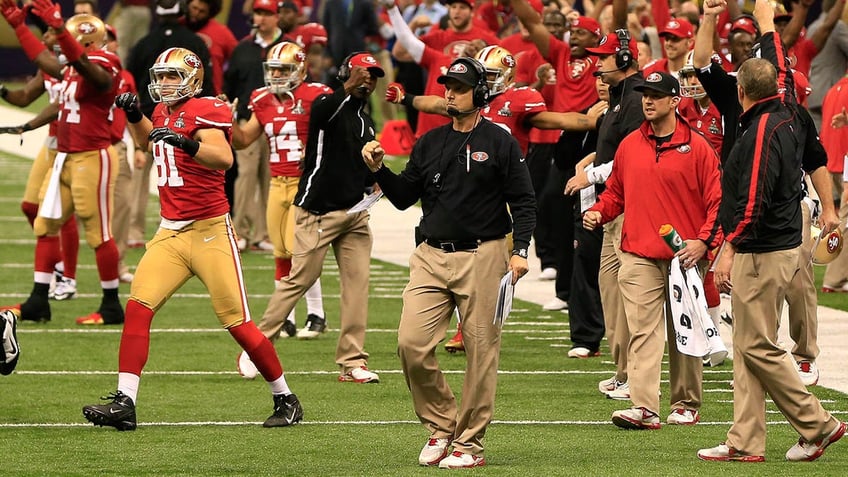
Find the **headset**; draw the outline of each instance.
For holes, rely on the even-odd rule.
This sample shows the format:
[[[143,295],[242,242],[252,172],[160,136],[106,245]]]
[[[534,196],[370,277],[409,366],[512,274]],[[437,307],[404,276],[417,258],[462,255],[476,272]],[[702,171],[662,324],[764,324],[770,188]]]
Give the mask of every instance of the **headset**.
[[[629,43],[631,39],[630,32],[626,28],[615,30],[620,43],[620,47],[615,56],[616,67],[620,70],[625,70],[631,66],[633,59],[633,55],[629,48]]]
[[[459,57],[454,60],[452,64],[461,63],[475,71],[477,75],[477,83],[473,86],[472,93],[472,102],[475,109],[482,108],[488,103],[490,92],[488,85],[486,69],[480,61],[469,57]],[[467,111],[456,111],[456,115],[471,113],[473,110]],[[449,109],[448,114],[452,114]]]
[[[337,74],[337,79],[343,83],[347,81],[350,77],[350,62],[354,56],[359,54],[368,53],[364,51],[357,51],[351,53],[347,56],[345,58],[340,66],[339,66]]]

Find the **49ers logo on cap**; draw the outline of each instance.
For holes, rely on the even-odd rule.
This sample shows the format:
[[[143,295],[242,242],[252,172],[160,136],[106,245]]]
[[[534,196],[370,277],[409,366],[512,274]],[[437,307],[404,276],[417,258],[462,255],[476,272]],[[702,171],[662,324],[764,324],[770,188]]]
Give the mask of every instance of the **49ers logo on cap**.
[[[466,66],[462,63],[456,63],[450,67],[449,72],[454,73],[462,74],[467,72],[468,70]]]
[[[658,82],[662,81],[662,77],[659,73],[655,72],[649,75],[645,80],[645,81],[655,83],[653,82]]]
[[[680,28],[680,25],[677,21],[673,20],[672,20],[667,23],[666,28],[667,30]]]
[[[598,45],[598,46],[602,46],[606,44],[608,37],[606,36],[604,36],[600,41]]]
[[[80,23],[77,29],[80,34],[88,35],[93,33],[97,31],[97,27],[93,24],[89,22]]]
[[[184,58],[184,62],[189,66],[195,69],[201,68],[202,64],[199,58],[195,55],[191,54],[192,55],[188,55]]]

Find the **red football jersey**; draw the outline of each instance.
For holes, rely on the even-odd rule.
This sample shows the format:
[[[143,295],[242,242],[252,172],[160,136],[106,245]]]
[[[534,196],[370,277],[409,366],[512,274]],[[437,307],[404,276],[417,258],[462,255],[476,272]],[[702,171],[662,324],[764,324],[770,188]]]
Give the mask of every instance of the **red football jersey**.
[[[318,96],[334,92],[328,86],[318,83],[303,83],[294,90],[291,96],[284,94],[282,100],[270,92],[267,87],[256,89],[252,94],[248,108],[253,112],[262,127],[269,142],[270,150],[270,169],[272,177],[298,177],[302,174],[299,165],[304,154],[308,138],[309,122],[312,104]]]
[[[447,70],[451,63],[453,58],[430,47],[425,47],[420,66],[428,71],[427,80],[424,91],[424,95],[435,95],[443,98],[445,95],[445,87],[437,82],[437,78],[442,75],[447,73]],[[420,137],[431,129],[449,123],[450,119],[438,114],[432,114],[420,112],[418,116],[418,122],[416,132],[416,137]]]
[[[527,87],[514,88],[510,87],[500,94],[496,95],[482,111],[482,115],[494,123],[502,127],[515,137],[525,155],[528,148],[530,127],[527,116],[548,110],[540,93],[534,89]]]
[[[44,88],[48,95],[48,102],[52,104],[58,102],[62,89],[62,82],[56,78],[42,71],[42,75]],[[57,129],[57,120],[49,122],[48,136],[55,137]]]
[[[686,120],[691,127],[699,131],[715,149],[716,153],[720,154],[723,142],[724,132],[724,124],[721,115],[712,101],[705,112],[694,99],[686,97],[682,97],[678,107],[678,111]]]
[[[553,111],[562,112],[568,112],[583,111],[598,101],[598,97],[593,74],[597,69],[597,57],[589,56],[582,58],[572,58],[569,44],[551,37],[549,50],[547,58],[555,69],[558,88],[554,102]]]
[[[461,56],[467,44],[476,39],[482,39],[488,46],[500,44],[499,38],[489,30],[478,25],[472,25],[471,29],[465,32],[460,32],[450,29],[443,30],[434,25],[429,32],[420,38],[425,45],[435,49],[446,54],[452,59]]]
[[[183,150],[161,141],[153,144],[153,155],[157,173],[162,217],[172,221],[200,220],[223,215],[230,210],[224,190],[225,171],[209,169],[196,161]],[[232,122],[230,110],[226,103],[211,97],[188,99],[170,114],[165,104],[157,104],[152,116],[152,123],[154,128],[166,126],[178,133],[191,138],[199,129],[221,129],[229,140],[231,136]]]
[[[108,148],[112,143],[112,138],[109,121],[109,114],[113,104],[119,84],[118,75],[122,68],[117,55],[104,50],[98,50],[87,55],[90,62],[104,68],[112,77],[112,86],[108,90],[100,91],[79,75],[73,67],[68,66],[65,70],[59,102],[59,112],[57,130],[58,151],[70,153]]]

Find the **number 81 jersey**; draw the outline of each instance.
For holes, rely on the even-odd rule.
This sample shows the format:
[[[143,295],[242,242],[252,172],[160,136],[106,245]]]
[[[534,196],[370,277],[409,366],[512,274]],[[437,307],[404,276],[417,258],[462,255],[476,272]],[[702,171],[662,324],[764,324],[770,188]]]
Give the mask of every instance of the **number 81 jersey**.
[[[269,142],[270,152],[269,162],[272,177],[297,177],[301,176],[300,162],[304,155],[307,142],[311,105],[318,96],[334,92],[328,86],[318,83],[302,83],[289,94],[282,95],[282,100],[270,92],[267,87],[258,88],[252,93],[249,105],[263,129]]]
[[[198,220],[224,215],[230,210],[224,190],[225,170],[212,170],[200,164],[183,150],[172,146],[162,141],[152,143],[152,151],[157,173],[162,217],[173,221]],[[230,110],[226,103],[211,97],[189,98],[170,113],[166,105],[161,103],[156,106],[152,116],[152,124],[154,128],[167,127],[180,134],[193,139],[196,132],[202,129],[220,129],[230,141],[232,131],[232,122]]]

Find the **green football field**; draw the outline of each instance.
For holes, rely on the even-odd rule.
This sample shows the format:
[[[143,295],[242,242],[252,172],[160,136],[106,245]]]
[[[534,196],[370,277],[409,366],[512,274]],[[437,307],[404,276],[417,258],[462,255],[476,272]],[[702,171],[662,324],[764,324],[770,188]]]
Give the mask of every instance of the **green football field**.
[[[133,433],[93,427],[83,419],[80,408],[115,389],[119,327],[82,328],[73,320],[98,308],[100,292],[92,252],[82,244],[78,277],[80,295],[74,300],[53,304],[53,320],[45,324],[21,323],[18,334],[22,355],[15,374],[0,378],[0,467],[5,475],[270,475],[281,476],[432,475],[449,471],[417,466],[417,454],[428,436],[414,414],[396,354],[396,330],[407,272],[403,267],[372,261],[369,326],[366,343],[370,368],[381,375],[381,383],[364,385],[337,382],[338,370],[333,359],[338,330],[338,272],[329,257],[322,280],[330,330],[315,341],[278,340],[276,344],[291,387],[306,409],[304,423],[290,428],[264,429],[260,423],[272,412],[272,399],[264,382],[243,380],[234,370],[239,347],[220,329],[202,285],[193,279],[160,311],[153,323],[150,358],[142,380],[137,407],[139,426]],[[770,403],[766,464],[700,463],[695,451],[721,442],[732,418],[731,364],[705,371],[703,421],[695,427],[664,426],[658,431],[623,431],[610,424],[610,413],[629,404],[606,399],[597,391],[597,382],[613,374],[607,351],[600,359],[570,360],[564,356],[569,347],[567,314],[544,312],[539,306],[518,301],[504,331],[495,419],[485,438],[488,467],[465,471],[480,475],[588,476],[801,475],[840,476],[848,466],[848,442],[837,442],[817,463],[786,463],[782,456],[798,437]],[[34,238],[18,207],[30,161],[0,153],[0,227],[0,305],[24,301],[31,287]],[[252,314],[259,320],[272,290],[274,265],[270,255],[251,251],[243,256]],[[465,357],[438,350],[439,358],[459,399]],[[846,419],[846,395],[816,386],[812,390],[839,419]],[[152,233],[157,219],[155,203],[148,208],[148,234]],[[126,260],[135,265],[142,252],[132,249]],[[302,324],[306,309],[300,304],[297,321]],[[668,396],[667,375],[664,371],[662,394]],[[663,401],[662,418],[668,414],[668,403]],[[121,285],[122,302],[130,289]]]

